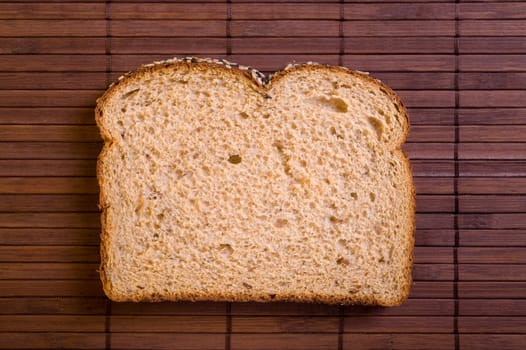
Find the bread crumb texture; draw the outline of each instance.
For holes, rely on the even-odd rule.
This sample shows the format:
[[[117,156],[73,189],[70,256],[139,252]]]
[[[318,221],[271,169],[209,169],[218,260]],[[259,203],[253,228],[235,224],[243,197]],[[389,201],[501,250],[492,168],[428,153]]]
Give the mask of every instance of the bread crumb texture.
[[[209,60],[184,59],[167,61],[145,66],[119,80],[97,101],[96,118],[105,144],[98,161],[98,175],[102,213],[101,277],[106,294],[115,301],[203,300],[230,301],[268,301],[272,300],[356,304],[398,305],[408,296],[411,283],[415,197],[409,161],[400,149],[408,133],[408,118],[404,107],[392,90],[369,76],[343,68],[311,63],[291,66],[266,80],[253,70],[228,63]]]

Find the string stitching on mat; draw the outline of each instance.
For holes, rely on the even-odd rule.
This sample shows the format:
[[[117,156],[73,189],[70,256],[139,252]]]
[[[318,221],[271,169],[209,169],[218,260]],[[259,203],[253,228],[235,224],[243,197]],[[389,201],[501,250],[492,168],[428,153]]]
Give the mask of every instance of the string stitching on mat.
[[[338,339],[338,350],[343,350],[343,344],[344,324],[344,317],[345,309],[344,305],[339,305],[338,309],[339,319]]]
[[[459,162],[458,155],[459,139],[459,4],[458,6],[459,0],[455,0],[455,32],[454,43],[455,65],[455,82],[454,80],[455,96],[454,123],[455,136],[454,149],[454,207],[455,211],[454,218],[454,249],[453,253],[454,265],[454,284],[453,288],[454,296],[454,336],[455,350],[460,350],[458,323],[459,306],[458,285],[459,275],[458,258],[459,236],[459,200],[458,196]]]
[[[227,12],[226,27],[226,53],[227,57],[232,55],[231,34],[232,19],[232,15],[231,0],[227,0],[226,3],[227,7],[226,8]]]
[[[230,350],[231,348],[231,341],[232,323],[231,306],[231,302],[227,302],[226,305],[226,323],[225,344],[225,350]]]
[[[106,33],[105,43],[106,71],[106,82],[108,86],[111,82],[112,63],[111,46],[111,1],[107,0],[105,3],[105,11]],[[111,316],[112,304],[111,300],[107,299],[106,301],[105,316],[105,350],[111,350]]]
[[[107,0],[105,3],[105,16],[106,28],[105,49],[105,53],[106,61],[105,59],[106,67],[106,82],[108,86],[111,82],[112,61],[111,48],[111,0]]]
[[[340,0],[339,11],[339,51],[338,64],[343,67],[344,46],[344,27],[345,13],[344,0]]]

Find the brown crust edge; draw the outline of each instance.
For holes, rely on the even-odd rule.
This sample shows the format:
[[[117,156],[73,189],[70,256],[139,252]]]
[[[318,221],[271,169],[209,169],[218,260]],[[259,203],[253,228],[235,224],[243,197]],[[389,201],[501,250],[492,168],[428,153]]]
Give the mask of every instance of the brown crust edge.
[[[105,144],[97,159],[96,173],[100,191],[99,198],[101,214],[100,276],[104,291],[108,298],[114,301],[150,302],[165,301],[213,301],[244,302],[250,301],[261,302],[275,301],[296,302],[320,302],[330,304],[353,304],[387,306],[400,306],[409,296],[412,284],[412,273],[414,250],[414,234],[416,226],[416,193],[412,176],[412,167],[408,157],[401,147],[405,142],[409,133],[409,117],[406,109],[399,96],[387,85],[363,72],[354,71],[345,67],[322,64],[312,62],[289,65],[265,79],[264,75],[255,69],[224,60],[205,59],[193,57],[188,57],[180,59],[171,59],[141,66],[135,71],[127,73],[119,78],[117,82],[111,84],[102,96],[96,101],[95,114],[95,120]],[[273,297],[269,295],[240,295],[236,297],[221,295],[194,295],[176,294],[167,296],[141,295],[137,294],[133,296],[117,294],[113,289],[105,271],[105,264],[108,260],[107,242],[109,235],[109,229],[106,220],[106,195],[104,191],[104,180],[101,173],[101,169],[105,159],[105,154],[108,147],[112,142],[102,124],[103,110],[108,101],[116,92],[118,88],[146,74],[162,69],[175,67],[180,65],[197,65],[206,68],[220,69],[240,76],[247,80],[257,91],[265,95],[274,83],[282,79],[290,73],[299,70],[328,69],[337,73],[350,74],[382,88],[398,108],[400,113],[405,119],[403,135],[398,145],[395,145],[394,150],[399,152],[406,166],[409,176],[407,180],[411,196],[411,216],[408,220],[411,233],[407,246],[408,255],[405,268],[406,286],[399,298],[388,302],[372,298],[358,298],[354,297],[332,298],[308,295],[301,296],[295,295],[285,295]]]

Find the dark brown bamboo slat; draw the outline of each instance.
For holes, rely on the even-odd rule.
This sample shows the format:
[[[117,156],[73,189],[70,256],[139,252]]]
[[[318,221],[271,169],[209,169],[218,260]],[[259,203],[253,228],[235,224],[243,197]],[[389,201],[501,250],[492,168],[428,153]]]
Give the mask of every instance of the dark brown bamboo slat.
[[[204,5],[200,4],[192,4],[191,2],[181,3],[170,3],[158,4],[138,3],[115,3],[111,5],[111,16],[112,20],[132,19],[149,20],[217,20],[226,19],[227,11],[225,3],[208,4]]]
[[[333,334],[298,333],[296,334],[291,333],[287,334],[231,334],[231,350],[240,350],[249,348],[253,350],[283,349],[292,350],[328,350],[337,348],[338,338]]]
[[[40,246],[36,247],[31,245],[26,246],[0,246],[0,261],[5,262],[30,262],[34,263],[41,262],[61,262],[65,263],[70,262],[95,263],[99,262],[99,247],[95,246]]]
[[[347,316],[370,316],[374,314],[376,316],[445,316],[454,314],[454,301],[449,299],[408,299],[400,306],[393,308],[376,307],[366,306],[345,306],[344,314]]]
[[[289,21],[285,20],[259,21],[236,20],[231,22],[231,35],[235,37],[245,36],[252,37],[291,37],[314,36],[338,36],[338,21],[324,20],[293,20]],[[223,23],[223,28],[225,27]]]
[[[338,330],[338,317],[314,317],[306,316],[302,317],[282,316],[232,316],[232,332],[237,333],[306,333],[336,333]]]
[[[454,215],[452,214],[443,214],[441,213],[437,214],[417,213],[416,218],[416,229],[449,229],[453,227]]]
[[[474,230],[460,230],[460,245],[465,246],[498,246],[513,247],[526,246],[526,230],[503,230],[505,229],[485,230],[478,229]]]
[[[520,281],[522,282],[513,281],[515,282],[493,282],[495,281],[487,282],[468,282],[462,281],[458,283],[459,298],[486,298],[490,299],[523,298],[526,292],[526,282]]]
[[[414,182],[417,194],[453,194],[454,191],[453,186],[453,178],[447,178],[431,177],[425,178],[419,177],[421,178],[414,178]],[[0,186],[1,184],[1,178],[0,180]]]
[[[65,246],[70,245],[78,246],[83,245],[87,245],[98,246],[100,242],[100,230],[96,229],[67,229],[53,228],[49,229],[41,228],[0,228],[0,244],[7,245],[61,245]]]
[[[448,264],[453,263],[453,254],[452,250],[448,247],[415,247],[414,251],[415,259],[415,263],[439,263]]]
[[[502,213],[498,213],[496,214],[463,214],[459,215],[459,227],[462,228],[473,229],[477,228],[486,229],[496,229],[500,228],[509,229],[522,229],[526,228],[526,215],[513,213],[514,214]]]
[[[233,54],[258,54],[262,52],[270,54],[339,54],[339,45],[340,39],[336,37],[304,37],[284,38],[278,37],[274,38],[262,37],[239,37],[231,39],[231,48]],[[223,50],[227,46],[223,45]]]
[[[3,141],[46,141],[69,142],[100,142],[101,140],[99,131],[97,127],[93,125],[86,126],[64,125],[55,126],[47,125],[5,125],[0,128],[0,139]]]
[[[380,21],[387,20],[420,20],[424,19],[435,20],[446,20],[454,18],[454,4],[448,3],[410,4],[378,4],[374,6],[367,4],[360,3],[358,4],[346,4],[344,7],[346,19],[355,20],[376,20]]]
[[[466,90],[459,93],[460,99],[460,106],[465,107],[524,107],[526,104],[526,91],[520,90],[510,90],[488,91],[478,91]]]
[[[443,126],[434,126],[420,125],[416,125],[411,127],[410,133],[407,140],[409,142],[454,142],[454,131],[451,127]]]
[[[231,303],[231,315],[252,316],[337,316],[339,312],[338,307],[339,306],[319,303],[309,303],[309,304],[289,302],[275,302],[267,304],[255,302],[249,302],[245,303]]]
[[[474,3],[463,3],[459,4],[459,17],[462,19],[492,19],[496,18],[503,19],[524,19],[524,13],[526,13],[526,4],[520,3],[493,2],[488,4]]]
[[[425,299],[434,298],[453,298],[453,282],[437,281],[414,281],[411,290],[410,294],[410,298],[427,298]]]
[[[366,37],[346,37],[344,41],[344,49],[346,53],[353,54],[417,54],[450,54],[454,53],[454,47],[452,39],[449,37],[432,36],[428,37],[423,36],[421,37],[374,37],[368,36]]]
[[[141,37],[145,36],[164,37],[224,37],[226,33],[225,21],[219,20],[200,20],[196,21],[178,20],[135,20],[131,21],[125,20],[112,20],[110,23],[112,36],[121,37]]]
[[[455,35],[455,30],[454,21],[446,20],[431,21],[421,20],[382,21],[374,21],[350,21],[344,22],[344,35],[349,37],[358,36],[409,36],[449,36],[451,37]],[[413,30],[416,28],[420,29],[417,31]]]
[[[179,56],[183,53],[190,55],[208,56],[212,55],[223,54],[226,52],[226,46],[227,40],[224,38],[200,38],[198,39],[190,37],[172,38],[173,37],[153,38],[149,37],[145,38],[137,37],[119,37],[119,38],[110,38],[112,54],[116,55],[129,54],[164,54],[170,56]],[[140,63],[147,63],[150,61],[145,61]],[[117,76],[112,79],[115,80]]]
[[[483,350],[491,350],[497,348],[503,350],[521,350],[526,342],[526,335],[522,334],[508,334],[504,335],[488,334],[461,334],[459,341],[462,347],[467,348]]]
[[[40,38],[42,37],[2,37],[0,40],[0,54],[68,54],[72,53],[79,54],[104,54],[105,50],[105,38],[99,37],[82,38],[68,37]],[[2,83],[1,87],[6,87]]]
[[[83,176],[96,176],[96,160],[0,160],[0,176]]]
[[[60,3],[55,4],[37,3],[26,4],[20,3],[4,3],[0,5],[0,19],[53,19],[57,20],[70,19],[100,19],[104,17],[105,8],[103,3],[82,4]]]
[[[105,72],[105,59],[104,55],[0,55],[0,72],[64,72],[68,71],[79,72]]]
[[[257,4],[235,3],[231,7],[231,15],[233,20],[284,20],[282,19],[304,20],[331,19],[336,20],[340,18],[340,11],[338,7],[318,4],[276,4],[272,6],[268,6],[267,4]]]
[[[416,201],[417,211],[422,213],[427,212],[454,212],[454,196],[430,195],[418,195]]]
[[[479,160],[475,161],[462,161],[459,166],[460,171],[459,172],[460,176],[468,177],[471,176],[500,176],[504,177],[515,176],[526,176],[526,162],[524,161],[513,160],[513,161],[508,160],[500,161],[492,160],[484,161]]]
[[[526,196],[514,196],[492,195],[485,195],[469,196],[459,196],[459,210],[462,212],[486,213],[509,212],[522,212],[526,213]]]
[[[93,107],[97,98],[102,95],[103,91],[99,90],[0,90],[1,106],[12,107],[30,107],[34,106],[43,107]]]
[[[449,72],[454,71],[454,56],[450,55],[413,55],[409,54],[405,55],[398,54],[382,55],[348,54],[344,56],[343,63],[346,66],[363,71],[389,71],[412,72]],[[454,104],[448,106],[454,106]]]
[[[140,350],[144,349],[159,350],[168,350],[173,349],[174,344],[183,349],[194,350],[206,349],[215,350],[220,350],[224,349],[225,341],[225,336],[222,334],[204,333],[198,334],[156,333],[112,333],[111,338],[112,349],[121,350]]]
[[[209,333],[221,333],[225,331],[226,327],[226,318],[222,316],[208,316],[204,315],[188,316],[171,315],[167,316],[158,315],[154,316],[144,316],[140,315],[128,316],[120,316],[114,315],[111,322],[112,332],[160,332],[189,333],[202,332],[204,328]]]
[[[344,334],[343,341],[345,348],[350,348],[354,350],[383,349],[394,349],[415,350],[419,350],[423,348],[430,350],[450,350],[454,348],[454,334],[361,334],[357,334]]]
[[[363,316],[346,317],[344,321],[344,329],[346,333],[377,333],[381,332],[388,333],[426,333],[430,332],[437,333],[451,333],[453,330],[453,320],[451,317],[435,316],[427,316],[424,318],[416,316],[395,316],[385,317]]]
[[[458,260],[460,264],[465,263],[481,263],[492,264],[507,263],[514,264],[518,263],[526,264],[526,248],[498,247],[497,248],[491,247],[463,247],[458,249]]]
[[[468,72],[463,72],[459,78],[459,89],[490,89],[494,90],[515,89],[522,89],[526,88],[526,73],[518,72],[478,72],[474,73]]]
[[[476,317],[462,316],[458,318],[459,326],[459,331],[463,333],[525,333],[526,327],[526,317]]]
[[[413,268],[413,281],[450,281],[454,280],[454,265],[450,264],[439,264],[435,263],[429,264],[424,264],[416,263]]]
[[[0,159],[85,159],[96,159],[102,148],[102,142],[87,142],[85,143],[75,142],[0,142]]]
[[[452,89],[454,85],[454,73],[432,72],[406,72],[402,73],[394,72],[371,72],[371,75],[382,81],[393,89],[398,90],[439,90],[437,89],[443,90]]]
[[[47,125],[60,124],[88,124],[93,125],[95,124],[94,113],[94,109],[90,107],[85,107],[81,108],[77,107],[38,107],[28,108],[20,107],[16,108],[0,107],[0,124],[43,124]],[[1,141],[8,141],[2,138]]]
[[[0,227],[13,228],[56,228],[100,228],[100,215],[97,213],[0,213]]]
[[[522,36],[526,35],[526,28],[523,20],[466,20],[468,19],[459,22],[459,34],[462,36]]]
[[[28,332],[49,331],[62,332],[66,331],[73,332],[100,332],[104,331],[104,316],[78,315],[22,315],[12,315],[8,316],[0,315],[0,329],[7,332]]]
[[[463,264],[459,266],[459,279],[465,281],[522,281],[526,280],[526,264],[500,264],[496,265],[480,264]]]
[[[2,342],[0,342],[0,349],[7,349],[11,350],[16,349],[51,349],[50,345],[55,348],[62,348],[66,349],[70,348],[91,350],[98,349],[105,349],[105,344],[106,334],[102,331],[100,332],[89,332],[91,333],[80,332],[76,333],[72,332],[41,332],[31,333],[29,337],[27,332],[10,332],[2,334]]]
[[[98,194],[98,185],[95,177],[78,178],[64,177],[0,177],[0,192],[7,194],[93,194]]]
[[[99,212],[98,205],[98,195],[16,195],[0,194],[0,212],[16,211],[17,212],[84,212]]]
[[[452,161],[440,160],[413,160],[411,163],[413,171],[413,176],[454,176],[454,164]]]
[[[459,110],[459,120],[461,124],[466,125],[521,125],[526,124],[525,120],[526,110],[525,108],[508,108],[505,107],[501,108],[463,108]]]
[[[2,290],[2,297],[83,297],[100,297],[105,296],[103,292],[101,283],[97,280],[0,280],[0,290]]]
[[[100,280],[99,274],[97,271],[99,264],[95,263],[91,264],[85,263],[74,264],[70,263],[30,263],[24,262],[22,263],[2,263],[0,266],[0,279],[19,280],[45,279],[50,280],[54,279],[63,280],[71,279],[74,280],[84,280],[88,279],[93,280]]]
[[[458,187],[460,194],[495,194],[499,195],[522,194],[526,194],[526,178],[513,178],[513,181],[504,181],[507,179],[497,178],[491,178],[479,177],[477,178],[460,178]]]
[[[517,159],[521,160],[526,159],[526,143],[463,143],[458,145],[459,158],[462,159],[508,159],[512,160]]]
[[[453,230],[443,229],[421,229],[416,231],[415,236],[415,244],[418,246],[454,246],[455,235]]]
[[[411,127],[415,125],[454,125],[454,113],[453,109],[449,108],[407,108],[410,119]]]
[[[144,303],[123,302],[112,304],[112,314],[115,315],[178,315],[226,315],[226,303],[220,302],[201,302],[197,303],[193,302],[171,302],[149,303]]]
[[[467,55],[467,54],[459,57],[459,68],[463,71],[496,71],[500,72],[517,71],[524,71],[526,68],[524,62],[524,56],[516,54],[514,55],[477,55],[473,54]]]
[[[522,36],[517,37],[463,37],[459,38],[459,52],[463,54],[496,53],[522,53],[526,52],[526,38]]]
[[[460,140],[463,142],[520,142],[524,141],[524,136],[526,132],[526,125],[493,126],[470,126],[460,126]]]
[[[469,300],[461,300],[459,304],[459,315],[464,316],[526,316],[526,300],[522,299],[496,299],[498,300],[477,299]],[[482,309],[479,305],[484,302],[484,306]]]
[[[51,20],[6,20],[0,19],[0,31],[3,37],[97,37],[95,36],[104,37],[106,34],[106,24],[104,20],[61,20],[57,19]],[[89,32],[85,28],[90,28]]]
[[[454,155],[454,144],[434,143],[426,143],[425,148],[420,143],[416,142],[406,142],[402,147],[403,149],[411,160],[420,159],[453,159]]]
[[[58,315],[63,314],[75,314],[79,315],[104,314],[107,302],[106,298],[57,298],[34,297],[30,298],[0,298],[0,314],[6,315],[27,314],[31,315],[46,314],[54,314]]]
[[[94,73],[82,72],[59,72],[55,73],[41,72],[34,72],[30,73],[24,72],[18,72],[14,73],[0,73],[0,85],[3,90],[31,90],[35,90],[39,89],[46,90],[54,90],[58,89],[65,90],[75,90],[82,85],[83,90],[97,90],[101,91],[105,89],[107,84],[107,77],[105,72]],[[89,105],[93,104],[92,100]]]

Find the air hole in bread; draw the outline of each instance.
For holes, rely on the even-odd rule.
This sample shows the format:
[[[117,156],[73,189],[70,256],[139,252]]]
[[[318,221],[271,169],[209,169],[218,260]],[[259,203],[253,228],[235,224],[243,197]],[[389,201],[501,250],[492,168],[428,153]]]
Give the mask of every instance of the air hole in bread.
[[[245,282],[242,283],[243,287],[245,287],[247,289],[251,289],[253,288],[252,285],[249,284]]]
[[[244,119],[248,119],[249,117],[249,115],[245,112],[240,112],[240,116]]]
[[[233,154],[235,155],[231,155],[228,159],[228,163],[229,162],[233,164],[237,164],[241,163],[242,159],[241,158],[238,154]]]
[[[219,250],[223,257],[228,258],[233,254],[234,250],[230,244],[220,244],[219,246]]]
[[[121,95],[121,99],[124,99],[129,98],[137,93],[140,89],[138,88],[131,90]]]
[[[377,135],[378,140],[380,140],[382,136],[383,132],[384,129],[383,124],[379,119],[373,117],[369,117],[368,120],[368,121],[372,127],[375,131]]]
[[[274,226],[280,228],[284,227],[288,224],[288,220],[286,219],[277,219],[274,224]]]
[[[346,113],[348,110],[348,106],[346,102],[343,99],[335,97],[331,97],[328,101],[336,111],[342,113]]]
[[[374,202],[376,199],[376,195],[372,192],[370,192],[369,195],[371,202]]]
[[[337,247],[340,249],[346,249],[347,247],[347,241],[344,239],[339,239],[337,242]]]
[[[358,198],[358,196],[356,192],[351,192],[350,196],[355,200],[359,199]]]
[[[342,257],[338,257],[340,258],[337,258],[336,263],[339,265],[348,266],[350,265],[350,261],[347,259]]]
[[[330,222],[334,224],[340,223],[344,221],[340,219],[333,215],[332,214],[329,218]]]

